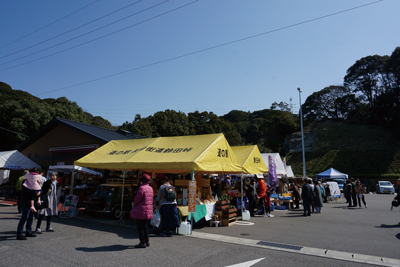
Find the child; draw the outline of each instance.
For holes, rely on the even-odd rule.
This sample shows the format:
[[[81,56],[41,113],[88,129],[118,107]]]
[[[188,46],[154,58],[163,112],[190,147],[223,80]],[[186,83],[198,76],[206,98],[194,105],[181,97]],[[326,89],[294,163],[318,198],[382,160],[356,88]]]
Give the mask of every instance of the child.
[[[268,190],[266,193],[264,200],[265,202],[265,206],[266,212],[265,217],[273,217],[275,216],[270,213],[271,200],[270,195],[271,197],[271,192]]]
[[[24,176],[24,180],[25,180],[23,184],[27,189],[30,196],[30,210],[33,212],[37,212],[34,206],[34,200],[35,196],[38,196],[38,201],[36,202],[40,205],[41,204],[40,199],[42,177],[39,173],[38,175],[38,171],[35,167],[29,173]]]

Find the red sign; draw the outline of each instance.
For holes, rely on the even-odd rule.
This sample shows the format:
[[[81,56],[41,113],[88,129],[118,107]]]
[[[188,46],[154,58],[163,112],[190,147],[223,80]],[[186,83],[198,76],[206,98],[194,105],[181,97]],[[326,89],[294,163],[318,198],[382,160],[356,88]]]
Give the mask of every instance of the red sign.
[[[189,195],[188,208],[188,212],[195,212],[196,210],[196,181],[190,181],[189,184]]]

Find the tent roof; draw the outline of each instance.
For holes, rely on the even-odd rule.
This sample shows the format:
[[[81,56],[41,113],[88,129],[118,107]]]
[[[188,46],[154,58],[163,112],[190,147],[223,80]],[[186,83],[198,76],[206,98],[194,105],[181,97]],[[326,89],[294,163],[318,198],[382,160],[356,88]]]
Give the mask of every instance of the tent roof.
[[[21,151],[29,146],[48,132],[57,126],[61,124],[66,126],[75,130],[98,140],[104,143],[114,140],[139,139],[147,137],[145,137],[133,134],[127,131],[115,130],[83,123],[61,118],[55,117],[50,121],[46,124],[17,147],[18,150]]]
[[[49,170],[63,170],[67,169],[72,171],[71,172],[75,170],[75,171],[87,173],[91,174],[96,175],[102,176],[103,174],[99,172],[94,171],[86,168],[74,165],[56,165],[52,166],[49,166]]]
[[[334,169],[335,168],[331,168],[323,172],[316,175],[317,178],[348,178],[348,175],[340,172]]]
[[[41,167],[37,164],[18,151],[17,150],[14,150],[10,151],[6,151],[0,152],[0,167],[5,168],[7,168],[7,166],[20,166],[21,169],[30,169],[34,167],[41,169]]]
[[[261,153],[261,157],[262,156],[264,161],[266,164],[268,169],[269,169],[268,156],[270,155],[275,159],[276,165],[276,174],[279,175],[286,175],[287,173],[281,158],[279,154],[280,153]]]
[[[238,161],[238,162],[242,167],[244,173],[251,174],[262,174],[268,171],[268,168],[267,168],[263,159],[260,153],[257,145],[252,145],[250,146],[235,146],[231,147]]]
[[[287,175],[288,178],[293,178],[294,176],[294,174],[290,165],[288,165],[287,167],[286,165]]]
[[[167,137],[127,140],[117,140],[111,141],[75,162],[76,165],[100,169],[140,169],[148,172],[165,173],[181,173],[190,171],[205,172],[213,172],[240,173],[242,169],[239,164],[230,146],[222,133],[220,134],[199,135],[189,136]]]

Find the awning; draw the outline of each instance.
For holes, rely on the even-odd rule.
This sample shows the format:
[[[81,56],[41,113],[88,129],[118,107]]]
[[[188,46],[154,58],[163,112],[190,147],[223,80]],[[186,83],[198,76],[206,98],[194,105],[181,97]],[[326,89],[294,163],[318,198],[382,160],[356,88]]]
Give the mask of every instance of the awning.
[[[242,167],[243,173],[250,174],[262,174],[268,172],[268,169],[261,155],[257,145],[253,145],[249,146],[235,146],[231,147],[239,163]]]
[[[49,166],[49,170],[54,170],[52,171],[61,170],[69,170],[72,172],[79,172],[88,173],[94,175],[98,175],[102,177],[103,174],[102,173],[79,166],[73,165],[55,165],[53,166]]]
[[[348,175],[340,172],[334,169],[335,168],[331,168],[323,172],[316,175],[317,178],[348,178]]]
[[[211,134],[207,135],[184,136],[174,137],[165,137],[141,139],[123,140],[113,140],[73,163],[76,165],[99,169],[142,170],[147,172],[162,173],[181,173],[194,170],[199,173],[211,172],[230,173],[240,173],[242,169],[237,161],[236,157],[223,134]]]

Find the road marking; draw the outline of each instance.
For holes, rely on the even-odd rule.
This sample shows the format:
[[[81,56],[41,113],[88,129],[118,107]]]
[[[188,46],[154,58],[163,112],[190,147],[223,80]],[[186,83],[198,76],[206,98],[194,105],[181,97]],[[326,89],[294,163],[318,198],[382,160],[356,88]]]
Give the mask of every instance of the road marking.
[[[186,235],[185,237],[197,238],[240,245],[241,246],[245,246],[256,247],[264,249],[277,250],[286,252],[295,253],[339,260],[369,264],[377,266],[385,266],[396,267],[400,266],[400,260],[398,259],[389,258],[376,256],[361,254],[324,249],[307,247],[302,247],[298,250],[288,249],[284,248],[294,246],[287,244],[281,244],[285,246],[267,246],[262,243],[272,243],[264,241],[242,238],[199,232],[192,232],[192,235]]]
[[[232,265],[226,266],[224,267],[249,267],[259,262],[264,259],[265,259],[265,257],[263,258],[254,260],[245,262]]]
[[[236,221],[236,225],[243,225],[247,226],[254,225],[254,223],[252,222],[238,221]]]

